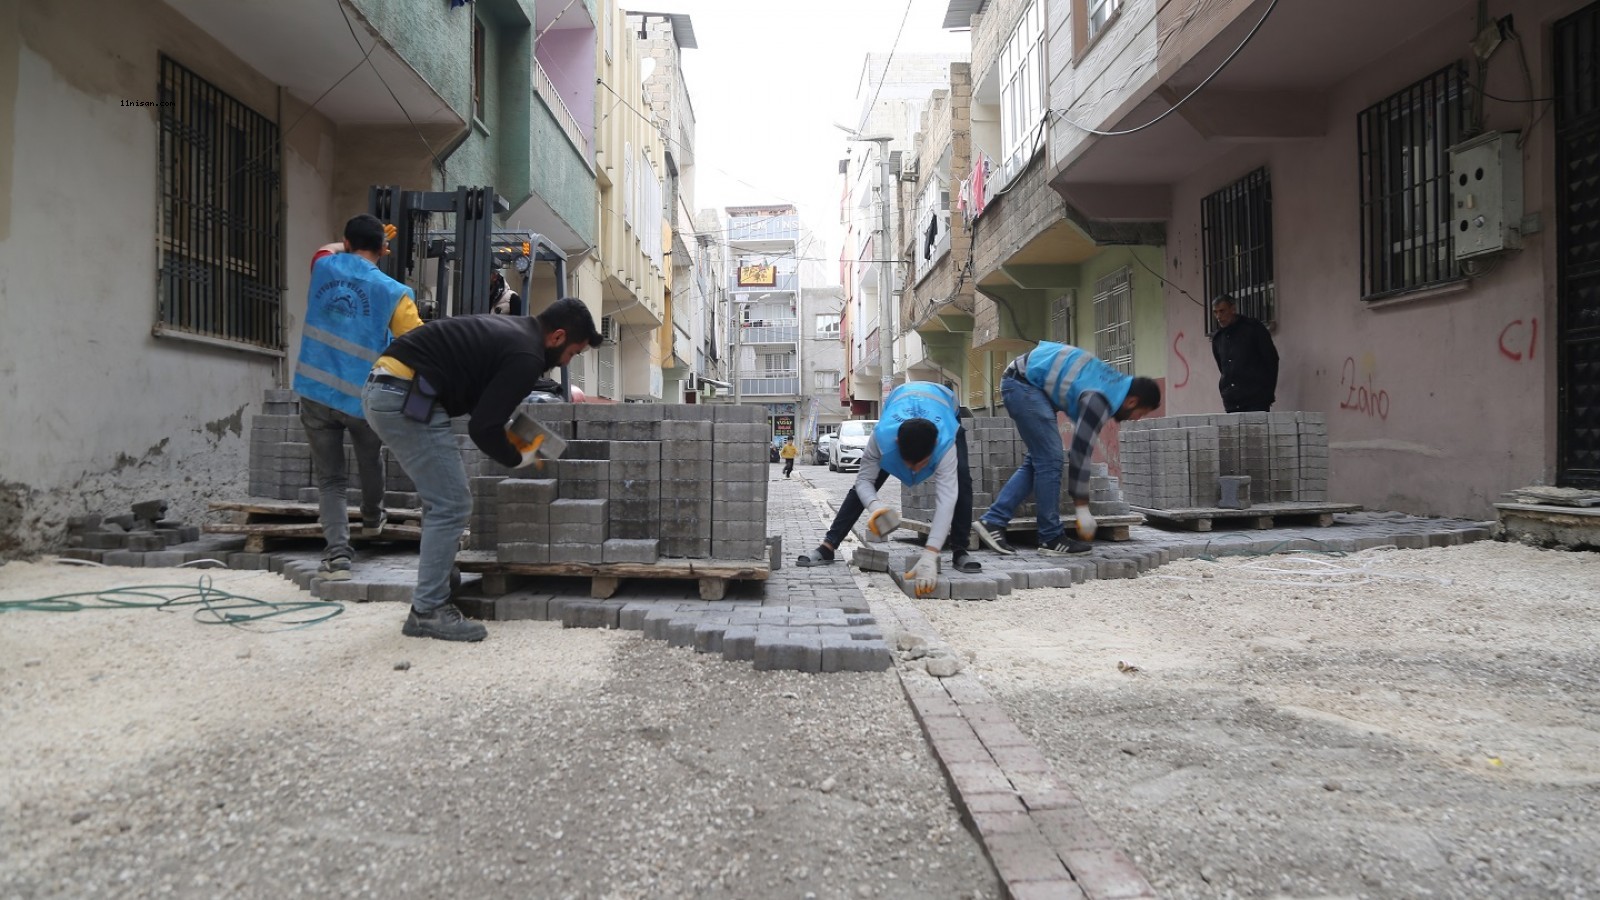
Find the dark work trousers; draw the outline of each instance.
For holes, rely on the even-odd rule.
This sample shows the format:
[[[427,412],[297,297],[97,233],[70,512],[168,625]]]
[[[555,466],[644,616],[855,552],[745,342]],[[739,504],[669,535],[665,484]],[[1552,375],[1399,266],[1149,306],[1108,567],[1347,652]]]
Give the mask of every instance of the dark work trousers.
[[[959,427],[955,439],[958,468],[958,494],[953,515],[947,549],[964,552],[970,549],[970,537],[972,518],[972,482],[964,427]],[[865,509],[852,483],[824,540],[827,545],[837,550]],[[874,483],[874,490],[880,490],[891,475],[881,468]]]
[[[784,466],[783,473],[786,478],[790,476],[793,470],[795,463],[795,458],[788,458],[784,460],[785,465]]]

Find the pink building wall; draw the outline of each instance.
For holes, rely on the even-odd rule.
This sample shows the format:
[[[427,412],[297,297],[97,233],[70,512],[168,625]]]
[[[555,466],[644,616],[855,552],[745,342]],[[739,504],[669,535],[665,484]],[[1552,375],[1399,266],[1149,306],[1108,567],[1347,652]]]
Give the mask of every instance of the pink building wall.
[[[1460,289],[1369,304],[1360,299],[1360,194],[1356,124],[1360,111],[1467,54],[1460,16],[1403,45],[1330,92],[1326,135],[1312,140],[1244,145],[1174,186],[1165,276],[1205,302],[1200,211],[1202,198],[1265,164],[1272,185],[1277,322],[1273,335],[1282,359],[1275,410],[1313,410],[1327,413],[1331,454],[1330,499],[1414,513],[1490,518],[1495,497],[1509,488],[1554,480],[1556,395],[1555,341],[1556,261],[1553,111],[1545,114],[1524,145],[1524,213],[1538,213],[1543,227],[1493,272]],[[1168,328],[1167,406],[1170,415],[1222,411],[1202,307],[1170,287],[1165,291]],[[1516,5],[1537,96],[1550,96],[1548,25],[1583,3],[1530,0]],[[1528,96],[1514,46],[1507,43],[1491,62],[1488,91],[1508,99]],[[1526,130],[1531,105],[1488,101],[1484,109],[1489,130]]]

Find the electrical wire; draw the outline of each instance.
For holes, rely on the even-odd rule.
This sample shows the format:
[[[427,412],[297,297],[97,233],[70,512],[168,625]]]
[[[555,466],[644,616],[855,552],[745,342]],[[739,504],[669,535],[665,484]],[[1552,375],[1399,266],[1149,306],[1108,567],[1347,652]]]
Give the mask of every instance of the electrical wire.
[[[436,168],[443,174],[445,170],[445,164],[438,156],[382,74],[370,60],[370,50],[366,50],[362,59],[371,69],[411,126],[435,163]],[[363,47],[345,9],[342,0],[332,0],[339,10],[352,37],[358,48]],[[374,40],[374,48],[378,42]]]
[[[1058,119],[1082,131],[1099,136],[1119,136],[1132,134],[1146,129],[1155,125],[1178,110],[1221,73],[1243,50],[1264,24],[1278,4],[1279,0],[1272,0],[1261,18],[1245,36],[1237,47],[1203,80],[1168,109],[1150,121],[1133,128],[1114,130],[1099,130],[1082,124],[1070,118],[1062,111],[1050,110]]]
[[[185,607],[194,607],[192,617],[201,625],[225,625],[247,631],[268,632],[294,630],[324,622],[342,613],[345,605],[336,601],[312,600],[289,602],[269,602],[215,588],[209,576],[202,576],[195,585],[137,585],[51,595],[31,599],[0,601],[0,614],[11,612],[44,612],[59,613],[140,608],[170,611]]]
[[[886,60],[872,99],[865,108],[864,117],[869,118],[880,94],[882,88],[888,77],[889,70],[913,5],[914,0],[908,0],[900,25]],[[865,126],[864,119],[856,131]]]

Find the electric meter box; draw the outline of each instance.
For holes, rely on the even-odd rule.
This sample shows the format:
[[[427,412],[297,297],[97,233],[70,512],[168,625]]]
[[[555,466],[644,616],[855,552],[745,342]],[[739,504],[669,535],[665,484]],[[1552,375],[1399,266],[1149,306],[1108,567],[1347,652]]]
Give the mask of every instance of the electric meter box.
[[[1522,157],[1515,132],[1487,132],[1450,148],[1450,182],[1453,218],[1451,224],[1455,259],[1464,260],[1521,248],[1522,194]]]

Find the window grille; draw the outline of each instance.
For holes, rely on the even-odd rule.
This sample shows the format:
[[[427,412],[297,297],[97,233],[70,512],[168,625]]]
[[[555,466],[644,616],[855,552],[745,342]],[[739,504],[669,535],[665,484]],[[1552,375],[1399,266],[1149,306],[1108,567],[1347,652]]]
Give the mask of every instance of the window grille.
[[[158,330],[275,350],[283,349],[281,318],[282,292],[281,150],[277,125],[164,55],[160,61],[160,122],[159,145],[161,199],[158,236]]]
[[[1362,295],[1367,300],[1458,280],[1460,273],[1453,253],[1448,148],[1459,141],[1465,130],[1468,108],[1462,90],[1464,67],[1453,63],[1363,111],[1358,118],[1361,202]]]
[[[1095,281],[1094,305],[1096,336],[1095,353],[1103,361],[1124,374],[1132,375],[1134,341],[1132,320],[1131,269],[1124,267]]]
[[[1202,199],[1202,226],[1207,307],[1204,311],[1207,334],[1216,330],[1208,305],[1223,294],[1232,295],[1238,312],[1271,324],[1275,322],[1275,288],[1272,231],[1272,204],[1270,179],[1266,169],[1262,168]]]

